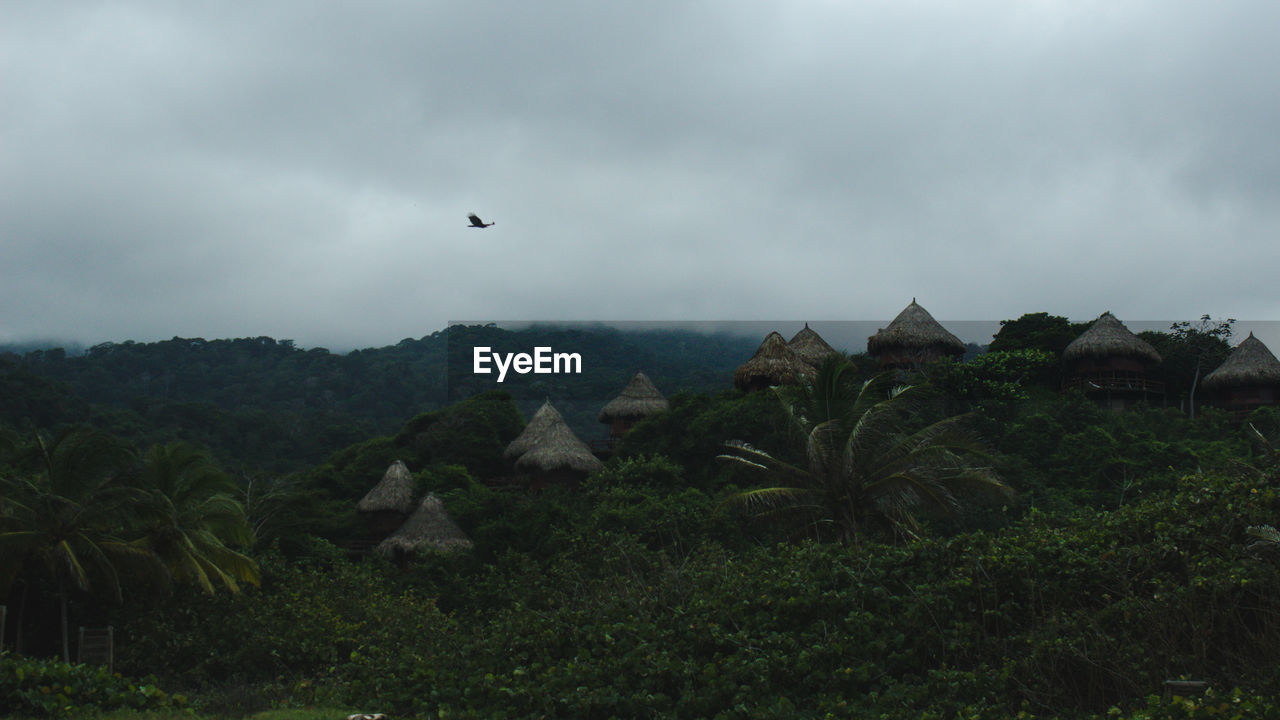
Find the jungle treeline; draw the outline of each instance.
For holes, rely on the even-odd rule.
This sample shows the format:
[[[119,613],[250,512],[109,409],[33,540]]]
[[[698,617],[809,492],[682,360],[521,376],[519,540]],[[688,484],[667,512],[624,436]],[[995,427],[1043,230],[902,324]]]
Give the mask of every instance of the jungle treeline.
[[[331,453],[372,436],[392,433],[409,418],[490,388],[508,389],[526,416],[551,396],[570,425],[586,438],[597,432],[596,414],[632,373],[643,369],[669,393],[721,389],[737,364],[755,348],[745,337],[668,330],[566,329],[549,326],[510,331],[491,326],[456,326],[416,339],[404,339],[395,345],[334,354],[323,348],[300,349],[291,341],[263,337],[216,340],[177,337],[163,342],[107,342],[71,354],[59,348],[0,353],[0,421],[15,427],[53,428],[88,422],[141,446],[181,439],[210,448],[227,469],[260,472],[290,472],[321,462]],[[565,349],[585,356],[582,373],[569,376],[512,374],[499,386],[492,377],[471,376],[470,347],[489,346],[497,352],[528,352],[539,346]]]

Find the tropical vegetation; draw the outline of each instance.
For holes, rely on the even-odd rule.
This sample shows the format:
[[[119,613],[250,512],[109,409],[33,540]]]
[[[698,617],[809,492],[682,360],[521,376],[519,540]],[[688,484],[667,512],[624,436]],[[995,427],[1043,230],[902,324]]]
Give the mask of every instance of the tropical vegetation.
[[[714,390],[671,391],[669,409],[639,423],[615,449],[602,470],[579,485],[531,493],[494,481],[511,472],[501,454],[548,391],[530,404],[502,388],[412,409],[388,430],[372,430],[335,409],[331,421],[363,431],[321,460],[257,462],[241,440],[202,445],[178,435],[213,437],[238,410],[184,414],[180,432],[126,397],[86,400],[66,377],[68,357],[0,361],[0,383],[21,413],[0,426],[0,597],[9,617],[0,638],[0,712],[26,718],[111,711],[111,717],[244,716],[285,709],[352,708],[409,717],[968,718],[1257,718],[1280,716],[1280,533],[1280,410],[1263,407],[1241,422],[1201,404],[1194,419],[1177,406],[1209,368],[1198,334],[1167,332],[1149,340],[1164,357],[1188,359],[1168,372],[1169,405],[1112,412],[1059,387],[1065,320],[1039,312],[1005,324],[989,353],[884,376],[863,356],[834,358],[806,386],[752,393],[731,390],[727,369]],[[410,468],[416,498],[432,492],[475,545],[468,553],[421,553],[402,567],[360,549],[368,533],[354,506],[397,459]],[[114,626],[115,671],[75,664],[69,627]],[[626,368],[555,404],[582,416],[600,408],[636,370]],[[182,357],[201,348],[169,346],[171,389],[190,382]],[[114,370],[101,349],[76,362],[77,378]],[[253,395],[254,381],[241,375],[238,388],[219,388],[210,371],[206,396]],[[263,429],[299,417],[268,403],[256,408]],[[265,356],[307,353],[274,341],[253,346]]]
[[[742,441],[730,441],[719,458],[786,484],[747,490],[731,496],[731,502],[759,513],[801,512],[807,518],[806,527],[816,539],[831,537],[842,542],[858,541],[874,530],[887,530],[901,537],[919,538],[920,526],[915,514],[921,509],[938,513],[954,513],[962,507],[956,489],[966,486],[1006,493],[1010,490],[989,468],[978,465],[974,455],[981,449],[964,430],[965,415],[916,424],[929,393],[925,386],[899,384],[894,373],[883,373],[856,384],[854,366],[838,354],[825,360],[811,384],[777,388],[799,445],[796,455],[804,459],[800,464],[791,464]]]

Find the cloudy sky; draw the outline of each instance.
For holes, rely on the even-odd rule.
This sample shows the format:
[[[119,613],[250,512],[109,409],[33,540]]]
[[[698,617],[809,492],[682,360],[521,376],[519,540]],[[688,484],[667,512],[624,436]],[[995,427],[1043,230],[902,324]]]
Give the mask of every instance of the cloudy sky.
[[[1280,42],[1280,5],[1273,2],[1080,1],[934,2],[531,2],[0,3],[0,341],[53,337],[87,342],[268,335],[335,349],[383,345],[431,333],[452,320],[876,320],[893,318],[914,296],[940,320],[997,320],[1043,310],[1084,321],[1110,309],[1123,320],[1190,319],[1205,313],[1254,320],[1280,320]],[[484,231],[465,228],[471,211],[497,224]]]

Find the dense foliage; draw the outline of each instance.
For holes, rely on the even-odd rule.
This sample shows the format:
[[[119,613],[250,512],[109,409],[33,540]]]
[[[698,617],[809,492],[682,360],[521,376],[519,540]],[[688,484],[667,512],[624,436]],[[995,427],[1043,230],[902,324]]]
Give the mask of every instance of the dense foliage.
[[[25,717],[59,717],[93,711],[126,708],[142,710],[181,706],[186,702],[182,696],[170,696],[158,687],[154,676],[135,681],[113,673],[100,666],[72,665],[60,662],[16,657],[0,653],[0,705],[6,712]]]
[[[1241,686],[1273,690],[1280,686],[1274,663],[1264,662],[1280,638],[1280,566],[1251,552],[1245,528],[1280,513],[1280,492],[1262,479],[1189,476],[1171,493],[1113,510],[1057,519],[1035,512],[1000,533],[979,532],[899,546],[782,544],[730,551],[707,541],[683,554],[670,545],[656,551],[630,530],[582,522],[550,560],[515,553],[481,569],[446,559],[429,561],[421,572],[468,574],[489,610],[458,610],[446,617],[397,585],[418,585],[419,577],[393,577],[331,558],[327,569],[293,566],[238,598],[199,598],[189,610],[142,615],[130,625],[132,661],[182,669],[176,680],[234,683],[246,677],[282,678],[301,688],[321,687],[348,703],[374,702],[420,714],[485,717],[497,711],[512,717],[807,717],[836,716],[949,717],[1065,716],[1099,711],[1159,692],[1165,678],[1195,677],[1222,689]],[[233,620],[261,642],[247,643],[218,631]]]
[[[968,416],[923,420],[932,394],[925,385],[899,385],[894,373],[881,373],[859,384],[854,378],[855,368],[843,357],[835,354],[820,366],[812,384],[776,390],[787,413],[802,463],[789,463],[738,439],[726,443],[727,452],[717,457],[749,473],[762,474],[777,484],[736,493],[731,499],[743,509],[768,516],[788,515],[799,521],[798,530],[813,538],[855,542],[873,531],[889,532],[900,537],[919,538],[919,513],[949,514],[962,509],[957,493],[982,490],[1010,495],[1011,491],[978,456],[980,448],[967,431]]]
[[[264,337],[223,340],[180,338],[150,343],[101,343],[78,355],[55,349],[0,354],[0,423],[45,428],[89,422],[142,447],[182,439],[210,448],[227,468],[246,473],[285,473],[317,464],[333,452],[374,435],[390,433],[408,418],[490,389],[507,389],[527,416],[548,397],[554,397],[561,413],[584,438],[603,433],[595,415],[640,367],[668,394],[722,388],[738,362],[753,349],[748,339],[680,331],[591,329],[578,331],[536,326],[513,332],[490,326],[456,326],[415,340],[405,339],[393,346],[333,353],[323,348],[300,349],[290,341]],[[529,352],[540,345],[583,355],[581,375],[509,375],[504,382],[471,373],[473,346],[489,346],[496,352]]]
[[[18,504],[0,502],[0,532],[33,522],[39,493],[80,507],[81,534],[60,545],[36,541],[9,600],[11,612],[26,592],[34,605],[66,593],[71,620],[116,625],[119,669],[191,695],[206,711],[246,711],[287,704],[362,707],[421,717],[635,717],[1142,718],[1272,717],[1280,712],[1280,554],[1264,528],[1280,523],[1280,411],[1260,409],[1243,426],[1208,408],[1193,420],[1173,406],[1106,412],[1082,395],[1059,391],[1065,320],[1041,313],[1005,323],[1001,348],[963,363],[943,362],[908,377],[875,380],[865,357],[853,357],[839,384],[795,393],[677,392],[668,411],[637,424],[601,471],[580,486],[530,493],[509,487],[501,452],[539,401],[566,388],[533,377],[503,388],[468,387],[457,403],[406,410],[395,423],[287,476],[250,465],[230,485],[211,458],[186,444],[137,452],[127,422],[118,437],[76,436],[91,452],[35,441],[28,425],[0,434],[0,474]],[[775,474],[738,473],[713,458],[738,439],[804,475],[843,467],[855,425],[884,439],[947,438],[930,456],[946,459],[946,470],[989,470],[1017,492],[1012,496],[951,495],[947,514],[921,512],[908,533],[877,532],[865,521],[815,541],[776,518],[738,515],[732,499],[778,485]],[[421,554],[407,567],[347,550],[369,539],[353,505],[397,458],[410,466],[418,496],[433,491],[475,545],[467,554]],[[253,551],[260,579],[228,593],[225,579],[175,550],[200,547],[193,510],[209,533],[229,514],[245,524],[219,536],[233,545],[257,533]],[[78,397],[68,378],[37,375],[30,356],[0,375],[26,389],[24,423],[104,407]],[[890,385],[907,380],[929,390],[929,402],[886,414],[880,431],[858,408],[894,408]],[[1168,679],[1206,681],[1207,694],[1165,702],[1159,697]],[[253,351],[318,368],[335,357],[298,358],[279,342]],[[1198,336],[1170,334],[1155,338],[1192,358]],[[467,339],[517,349],[494,328],[472,328]],[[29,634],[57,635],[47,612],[20,622]],[[626,380],[601,375],[582,380],[607,397]],[[112,553],[132,547],[151,558],[139,567]],[[858,440],[858,451],[881,446],[894,462],[910,456],[884,444]],[[48,696],[80,681],[22,687]],[[954,417],[963,417],[964,444],[946,436]],[[616,335],[599,340],[610,352],[635,339]],[[83,555],[83,585],[63,554]],[[6,663],[36,661],[0,660],[0,683],[15,681]],[[49,673],[95,673],[51,663]],[[72,705],[112,706],[95,695]]]
[[[70,661],[68,608],[73,592],[93,593],[121,600],[127,583],[160,586],[173,582],[192,582],[212,593],[216,582],[235,592],[238,581],[257,582],[258,572],[254,561],[231,546],[253,542],[241,505],[232,496],[235,486],[201,451],[182,444],[155,447],[143,458],[136,458],[127,447],[99,431],[85,428],[69,430],[50,442],[38,434],[30,446],[10,446],[0,465],[0,597],[9,597],[15,583],[23,586],[23,608],[28,587],[43,580],[55,587],[60,610],[61,652],[64,663]],[[20,627],[24,619],[21,610],[16,617]]]

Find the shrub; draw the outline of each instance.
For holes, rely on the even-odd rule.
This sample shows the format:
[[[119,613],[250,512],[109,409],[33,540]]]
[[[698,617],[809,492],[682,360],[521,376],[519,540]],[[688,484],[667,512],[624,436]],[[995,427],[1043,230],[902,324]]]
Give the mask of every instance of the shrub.
[[[55,717],[92,710],[135,709],[148,709],[182,705],[186,700],[181,696],[170,696],[158,688],[154,676],[135,681],[108,671],[105,667],[63,663],[55,661],[16,657],[0,652],[0,706],[10,713],[22,716]]]

